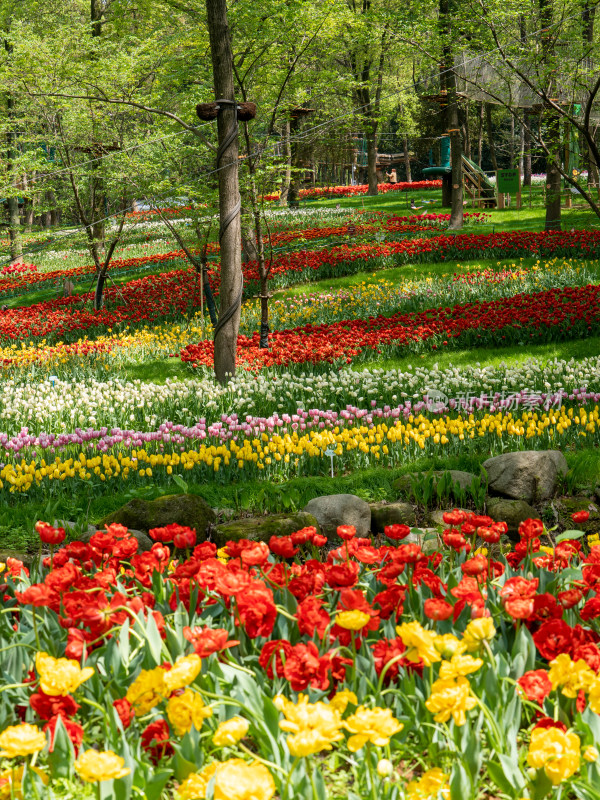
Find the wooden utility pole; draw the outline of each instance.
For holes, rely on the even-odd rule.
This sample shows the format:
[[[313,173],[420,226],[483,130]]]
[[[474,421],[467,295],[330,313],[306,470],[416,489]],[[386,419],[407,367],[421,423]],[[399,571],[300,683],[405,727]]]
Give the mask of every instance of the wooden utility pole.
[[[237,343],[243,287],[243,277],[241,267],[241,225],[240,216],[241,206],[238,175],[238,142],[237,109],[235,100],[231,35],[228,27],[226,0],[206,0],[208,29],[213,69],[213,79],[215,95],[219,109],[217,118],[219,147],[217,152],[220,222],[220,316],[214,332],[214,362],[215,376],[220,383],[227,383],[235,373]]]

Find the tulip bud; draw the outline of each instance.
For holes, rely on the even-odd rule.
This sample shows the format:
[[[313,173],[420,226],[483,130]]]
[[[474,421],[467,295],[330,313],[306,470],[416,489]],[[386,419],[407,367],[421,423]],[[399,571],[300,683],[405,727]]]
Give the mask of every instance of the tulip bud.
[[[600,755],[598,751],[595,747],[590,745],[585,749],[583,753],[583,757],[586,761],[590,762],[594,762],[598,759],[599,755]]]
[[[377,765],[377,773],[380,777],[384,778],[389,777],[393,774],[394,769],[391,761],[387,759],[380,759]]]

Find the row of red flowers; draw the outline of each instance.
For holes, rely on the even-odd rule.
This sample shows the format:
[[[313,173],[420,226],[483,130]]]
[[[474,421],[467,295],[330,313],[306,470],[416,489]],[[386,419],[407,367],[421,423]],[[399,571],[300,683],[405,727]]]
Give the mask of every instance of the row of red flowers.
[[[93,293],[55,299],[30,306],[4,310],[0,315],[0,342],[7,342],[43,338],[49,343],[59,341],[73,341],[83,334],[98,330],[103,333],[109,328],[119,328],[125,325],[153,324],[162,319],[180,318],[200,306],[200,286],[198,277],[192,269],[152,275],[130,281],[120,288],[110,287],[106,290],[106,307],[98,311],[93,311]]]
[[[331,363],[342,359],[350,363],[354,358],[371,353],[389,353],[408,348],[420,349],[424,342],[446,346],[452,342],[464,346],[469,344],[529,342],[581,337],[600,330],[600,286],[589,285],[582,287],[554,289],[535,294],[522,294],[485,303],[474,303],[431,309],[415,313],[399,313],[389,317],[381,316],[320,325],[307,325],[270,334],[270,350],[260,349],[258,333],[252,337],[240,336],[238,342],[238,362],[248,370],[293,364],[308,364]],[[212,340],[187,346],[180,354],[182,360],[195,366],[212,367],[214,350]]]
[[[327,187],[314,187],[300,190],[300,199],[311,199],[333,197],[348,197],[366,194],[369,188],[368,184]],[[442,180],[425,181],[387,183],[378,184],[378,191],[380,194],[392,191],[421,191],[441,188],[442,184]],[[274,194],[266,195],[263,199],[267,201],[275,200],[279,198],[279,192]]]
[[[373,214],[366,220],[357,224],[347,223],[343,225],[291,230],[273,233],[270,238],[270,244],[275,248],[298,241],[311,241],[320,239],[345,238],[366,235],[380,230],[387,234],[419,232],[440,229],[450,218],[450,214],[437,214],[433,213],[419,216],[387,216],[383,214]],[[55,287],[62,285],[64,280],[82,278],[94,274],[96,268],[92,265],[42,272],[32,263],[5,267],[0,274],[11,278],[0,278],[0,296],[10,296],[21,291],[31,290],[49,285]],[[142,269],[149,266],[167,264],[173,261],[186,261],[186,256],[183,250],[178,250],[163,254],[158,254],[129,258],[116,258],[111,261],[111,270],[122,273]],[[486,215],[477,212],[472,214],[465,214],[468,220],[476,223],[484,221]],[[219,243],[211,242],[208,247],[208,252],[212,255],[219,253]]]
[[[492,301],[363,320],[352,320],[275,332],[271,337],[272,351],[260,351],[254,337],[240,337],[240,360],[256,367],[287,363],[314,363],[358,356],[364,349],[379,350],[385,346],[404,347],[437,338],[446,340],[460,338],[462,343],[494,339],[499,330],[507,341],[521,340],[525,331],[528,339],[552,339],[585,335],[597,327],[598,286],[572,287]],[[200,283],[193,270],[187,269],[153,275],[128,282],[118,292],[112,287],[107,290],[107,302],[112,306],[95,312],[91,306],[91,294],[55,299],[30,306],[5,310],[0,316],[0,340],[16,341],[44,337],[48,342],[73,340],[85,332],[180,317],[200,306]],[[301,254],[282,259],[274,269],[273,284],[290,283],[290,279],[307,269],[317,270],[320,262],[307,253],[303,255],[312,266],[303,265]],[[183,352],[184,360],[206,365],[212,363],[211,342],[192,345]],[[255,266],[249,263],[245,268],[246,290],[252,290],[252,281],[258,278]],[[212,287],[218,292],[219,276],[211,272]],[[336,263],[330,261],[320,265],[331,270]],[[349,247],[345,256],[351,259],[355,252]],[[364,268],[363,262],[354,262],[357,269]]]

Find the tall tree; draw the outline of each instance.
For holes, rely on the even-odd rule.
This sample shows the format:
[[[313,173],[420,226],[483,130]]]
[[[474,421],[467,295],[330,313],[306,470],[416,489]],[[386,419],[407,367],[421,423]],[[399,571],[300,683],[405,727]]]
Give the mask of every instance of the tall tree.
[[[462,141],[459,121],[456,76],[454,69],[454,58],[452,44],[451,9],[451,0],[440,0],[439,9],[440,30],[442,45],[442,58],[440,68],[441,92],[446,95],[447,101],[445,112],[447,131],[450,137],[451,185],[451,215],[449,225],[449,230],[460,230],[463,225],[463,189],[462,166]]]
[[[381,12],[380,8],[375,8],[372,0],[346,0],[349,12],[347,30],[343,39],[346,51],[339,60],[349,72],[352,82],[352,97],[357,117],[361,122],[367,147],[367,167],[368,195],[378,195],[377,162],[377,136],[380,122],[382,89],[390,35],[390,22]]]
[[[243,277],[241,267],[241,230],[240,217],[241,205],[238,174],[238,129],[230,29],[228,25],[226,0],[206,0],[207,20],[213,70],[214,91],[217,102],[221,101],[217,120],[219,147],[217,156],[220,226],[219,234],[220,250],[220,317],[214,333],[214,363],[216,379],[225,384],[235,374],[237,342],[243,286]]]

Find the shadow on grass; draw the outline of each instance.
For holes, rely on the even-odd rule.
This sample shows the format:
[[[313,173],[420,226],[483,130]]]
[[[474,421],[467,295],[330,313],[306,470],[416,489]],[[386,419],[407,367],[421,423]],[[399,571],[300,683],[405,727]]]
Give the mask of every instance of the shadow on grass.
[[[371,370],[376,368],[388,370],[397,369],[405,371],[409,366],[431,369],[436,365],[441,369],[470,366],[498,366],[502,363],[509,365],[515,365],[526,361],[532,357],[546,362],[555,359],[578,359],[600,355],[600,337],[596,336],[584,339],[531,345],[525,347],[517,345],[505,347],[500,346],[468,349],[439,350],[422,354],[409,354],[392,358],[373,361],[363,364],[356,364],[351,368],[356,371]]]
[[[124,378],[130,380],[139,380],[147,382],[159,383],[163,383],[168,379],[188,379],[194,377],[191,368],[177,357],[124,366],[120,371],[120,375]]]

